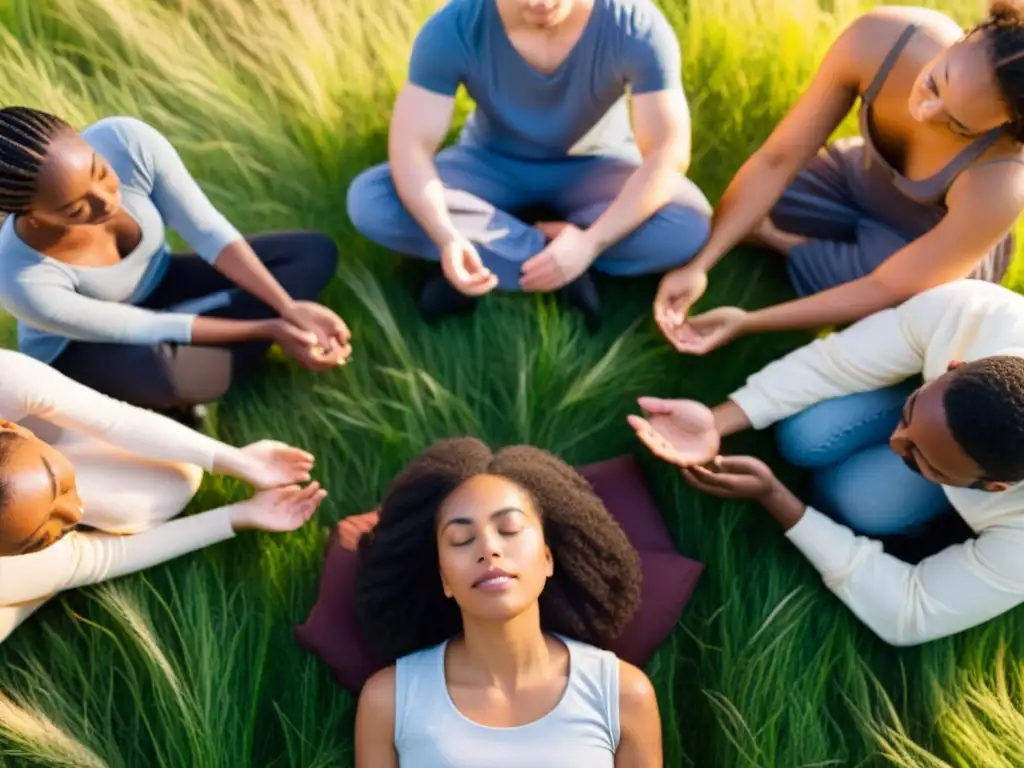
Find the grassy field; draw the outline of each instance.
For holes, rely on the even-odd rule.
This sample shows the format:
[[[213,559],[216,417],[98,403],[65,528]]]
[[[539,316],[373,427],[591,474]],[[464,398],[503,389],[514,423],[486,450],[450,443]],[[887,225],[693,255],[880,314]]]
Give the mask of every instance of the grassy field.
[[[249,535],[146,573],[54,600],[0,649],[0,754],[4,765],[219,768],[351,766],[353,701],[290,636],[314,599],[323,542],[333,521],[373,507],[388,479],[427,443],[442,436],[471,433],[498,444],[529,441],[580,463],[634,451],[639,455],[682,551],[707,563],[707,572],[680,625],[650,665],[664,717],[666,765],[704,768],[895,765],[1006,768],[1024,765],[1024,615],[1020,612],[948,641],[902,652],[884,646],[853,619],[759,509],[697,497],[668,468],[649,459],[624,423],[638,395],[689,396],[717,402],[756,368],[805,340],[795,333],[747,339],[705,359],[679,357],[660,342],[649,315],[654,279],[621,282],[602,333],[594,339],[546,299],[506,295],[489,299],[477,316],[428,330],[419,324],[398,259],[358,240],[344,215],[345,184],[365,166],[384,158],[387,118],[413,34],[434,3],[405,0],[10,0],[0,3],[0,103],[26,103],[58,112],[78,125],[115,113],[138,115],[167,132],[214,201],[245,231],[303,225],[327,230],[342,244],[343,268],[326,298],[352,326],[357,344],[353,365],[319,377],[279,363],[219,407],[213,428],[235,444],[271,435],[313,450],[330,497],[313,525],[289,537]],[[736,167],[758,146],[805,83],[833,34],[864,6],[842,0],[684,0],[669,11],[679,32],[694,123],[693,177],[716,200]],[[749,250],[732,254],[715,273],[703,307],[729,302],[753,308],[788,296],[778,258]],[[194,507],[219,505],[245,492],[233,483],[207,481]],[[981,1],[949,0],[935,4],[968,23],[984,10]],[[752,435],[735,443],[778,462],[768,435]],[[14,328],[4,320],[0,342],[12,344]]]

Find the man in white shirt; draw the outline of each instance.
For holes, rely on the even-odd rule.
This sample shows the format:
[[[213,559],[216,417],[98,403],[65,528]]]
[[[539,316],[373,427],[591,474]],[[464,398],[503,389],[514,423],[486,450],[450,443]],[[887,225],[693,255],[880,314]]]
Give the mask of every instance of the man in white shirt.
[[[788,538],[820,572],[826,585],[875,633],[892,645],[912,645],[951,635],[984,622],[1024,602],[1024,440],[1024,298],[1000,285],[965,279],[924,292],[896,308],[875,314],[840,332],[815,341],[764,367],[713,411],[693,401],[640,398],[648,418],[628,417],[641,440],[659,457],[681,466],[688,484],[718,497],[756,499],[782,524]],[[815,505],[805,505],[756,458],[718,456],[720,438],[747,428],[762,429],[777,423],[784,455],[814,469]],[[883,552],[880,542],[864,536],[899,532],[928,520],[951,505],[977,536],[911,565]],[[919,375],[925,383],[916,389],[906,383]]]

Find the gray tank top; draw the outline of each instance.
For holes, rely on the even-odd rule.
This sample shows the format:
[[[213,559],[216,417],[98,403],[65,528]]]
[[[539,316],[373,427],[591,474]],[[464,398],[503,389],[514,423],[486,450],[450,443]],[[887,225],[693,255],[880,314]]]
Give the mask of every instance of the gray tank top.
[[[526,725],[505,728],[480,725],[468,719],[457,710],[449,694],[444,671],[446,642],[399,659],[396,666],[395,744],[401,768],[511,768],[613,768],[620,735],[619,714],[619,661],[613,653],[563,637],[557,636],[568,647],[570,663],[567,688],[556,706],[546,715]]]

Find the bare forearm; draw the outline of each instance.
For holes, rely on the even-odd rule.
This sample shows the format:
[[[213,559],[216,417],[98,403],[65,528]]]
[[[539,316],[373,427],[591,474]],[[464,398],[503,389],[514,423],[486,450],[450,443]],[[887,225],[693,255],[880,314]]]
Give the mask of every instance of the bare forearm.
[[[716,429],[722,438],[745,430],[750,428],[751,424],[748,418],[741,408],[733,400],[728,400],[712,409]]]
[[[744,323],[744,332],[749,333],[820,328],[825,326],[850,324],[882,310],[895,306],[910,296],[891,289],[869,275],[816,294],[748,313]]]
[[[807,506],[777,479],[772,490],[765,498],[759,500],[762,505],[783,528],[787,531],[798,523],[802,518]]]
[[[646,156],[641,164],[626,181],[619,193],[606,210],[585,230],[594,247],[594,252],[599,254],[625,237],[672,200],[676,188],[681,166],[684,164],[686,152],[683,140],[677,139],[665,143]]]
[[[194,319],[191,342],[196,345],[209,345],[228,344],[249,341],[276,341],[276,323],[272,320],[237,320],[200,316]]]
[[[260,300],[282,317],[286,317],[294,304],[293,300],[267,268],[245,240],[237,240],[223,249],[213,263],[214,267],[238,287]]]
[[[715,209],[710,236],[705,246],[689,265],[707,272],[727,253],[752,231],[769,213],[790,183],[798,169],[797,165],[771,161],[756,154],[744,164],[731,181]]]
[[[395,148],[391,158],[392,178],[399,196],[409,213],[420,225],[434,244],[440,249],[457,235],[457,231],[448,211],[447,203],[444,198],[444,188],[438,174],[431,154],[419,147]]]

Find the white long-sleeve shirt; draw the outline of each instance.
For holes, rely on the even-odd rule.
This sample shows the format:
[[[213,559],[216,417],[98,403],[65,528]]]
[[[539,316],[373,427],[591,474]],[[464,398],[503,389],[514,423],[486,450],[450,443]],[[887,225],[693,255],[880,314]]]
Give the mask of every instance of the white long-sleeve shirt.
[[[138,571],[234,536],[230,506],[166,522],[186,505],[192,493],[175,464],[192,464],[209,471],[222,444],[175,421],[107,397],[64,376],[50,366],[18,352],[0,349],[0,419],[21,423],[36,429],[40,421],[87,439],[72,446],[96,476],[98,468],[109,462],[111,470],[89,479],[108,484],[111,506],[137,504],[152,507],[142,512],[143,523],[154,526],[129,536],[95,532],[74,532],[39,553],[0,558],[0,607],[41,600],[61,591],[92,584]],[[98,525],[90,516],[90,500],[82,489],[87,512],[83,522]],[[140,490],[137,478],[124,475],[140,471],[147,487]],[[136,466],[123,458],[129,454],[140,458]],[[136,510],[124,509],[123,515],[129,519]],[[88,463],[90,450],[97,461]],[[107,519],[112,516],[111,510],[103,510]],[[107,529],[118,528],[116,519]]]
[[[947,549],[912,566],[884,553],[879,542],[861,536],[810,507],[786,535],[822,575],[824,583],[876,634],[893,645],[914,645],[957,633],[984,622],[1024,602],[1024,482],[999,493],[942,486],[951,504],[978,535],[976,539]],[[951,360],[967,362],[996,355],[1024,355],[1024,297],[998,285],[965,279],[927,291],[894,308],[871,316],[844,330],[815,341],[766,366],[730,396],[758,430],[827,399],[887,387],[920,373],[927,382],[945,373]]]

